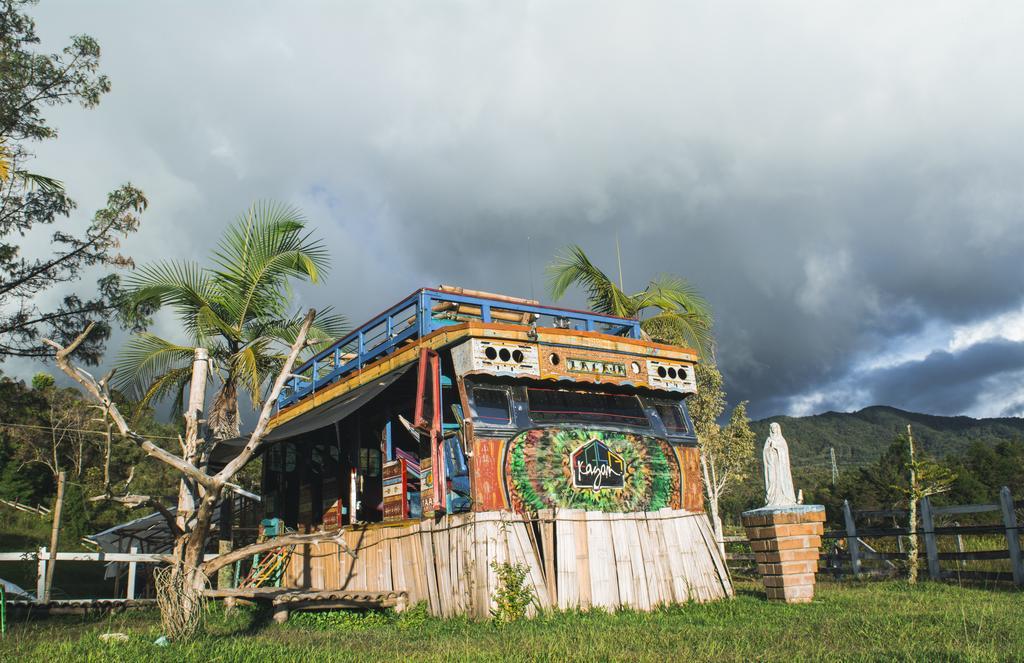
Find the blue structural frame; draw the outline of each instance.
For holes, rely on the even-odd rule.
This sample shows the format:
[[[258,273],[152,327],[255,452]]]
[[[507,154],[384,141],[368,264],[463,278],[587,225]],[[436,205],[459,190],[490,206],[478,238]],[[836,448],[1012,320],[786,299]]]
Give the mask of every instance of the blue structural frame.
[[[641,334],[639,321],[615,316],[459,294],[424,287],[336,342],[296,369],[278,398],[278,408],[287,407],[328,384],[390,352],[408,340],[424,337],[444,327],[459,323],[434,314],[434,305],[440,303],[464,304],[480,308],[480,320],[486,323],[492,322],[492,311],[525,313],[554,319],[552,325],[536,323],[542,327],[554,327],[556,322],[561,328],[597,332],[639,339]]]

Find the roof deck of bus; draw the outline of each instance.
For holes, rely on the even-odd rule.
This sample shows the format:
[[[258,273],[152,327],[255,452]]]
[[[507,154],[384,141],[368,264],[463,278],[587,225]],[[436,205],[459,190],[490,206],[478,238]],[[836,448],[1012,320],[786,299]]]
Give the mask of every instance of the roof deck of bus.
[[[321,351],[294,371],[278,398],[276,419],[294,409],[306,410],[322,401],[320,397],[347,391],[339,388],[349,381],[363,382],[415,361],[419,346],[441,348],[469,336],[503,337],[512,339],[557,341],[570,336],[596,346],[639,354],[661,355],[695,362],[697,356],[690,350],[643,340],[639,320],[545,305],[533,301],[443,286],[420,289]],[[301,408],[294,407],[304,401],[309,401]]]

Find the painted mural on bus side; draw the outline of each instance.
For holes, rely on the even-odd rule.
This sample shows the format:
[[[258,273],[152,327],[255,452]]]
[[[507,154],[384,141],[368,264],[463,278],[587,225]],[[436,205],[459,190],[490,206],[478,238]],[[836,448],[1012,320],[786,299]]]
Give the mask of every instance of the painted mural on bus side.
[[[634,511],[652,511],[667,507],[681,508],[681,471],[676,455],[667,441],[654,437],[631,433],[574,428],[545,428],[524,431],[509,441],[504,454],[504,470],[506,498],[512,508],[518,511],[532,511],[549,508],[569,508],[611,512]]]

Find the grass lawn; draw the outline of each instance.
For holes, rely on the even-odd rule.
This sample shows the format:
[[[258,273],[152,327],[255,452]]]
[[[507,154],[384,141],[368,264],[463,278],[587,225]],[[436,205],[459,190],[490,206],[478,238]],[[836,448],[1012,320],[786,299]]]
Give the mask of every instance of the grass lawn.
[[[756,583],[741,584],[736,599],[703,605],[688,604],[650,613],[559,613],[504,626],[458,619],[445,621],[428,618],[420,607],[398,617],[388,613],[307,613],[294,616],[287,625],[274,625],[263,612],[243,608],[228,616],[213,608],[207,619],[207,636],[193,642],[159,647],[151,644],[160,634],[156,611],[130,612],[104,617],[58,617],[10,623],[7,638],[0,643],[0,661],[322,661],[345,660],[399,661],[410,660],[642,660],[683,661],[690,659],[724,661],[775,660],[972,660],[987,661],[1024,660],[1024,595],[1020,591],[963,587],[925,582],[914,587],[896,581],[867,583],[822,583],[813,604],[789,606],[765,602]],[[97,636],[108,631],[128,633],[129,642],[103,644]]]

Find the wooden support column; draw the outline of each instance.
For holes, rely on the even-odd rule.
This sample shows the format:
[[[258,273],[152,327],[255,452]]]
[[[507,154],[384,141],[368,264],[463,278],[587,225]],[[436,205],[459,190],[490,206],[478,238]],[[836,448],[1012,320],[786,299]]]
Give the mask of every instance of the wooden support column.
[[[194,350],[188,405],[185,415],[186,426],[184,457],[189,463],[198,464],[198,453],[199,429],[205,406],[205,397],[209,360],[209,355],[207,349],[199,347]],[[185,478],[182,478],[179,487],[178,509],[176,519],[179,528],[183,531],[189,531],[188,523],[195,509],[194,499]]]
[[[1014,508],[1013,498],[1008,487],[1004,486],[1000,492],[1000,501],[1006,536],[1014,583],[1018,586],[1024,586],[1024,561],[1021,554],[1020,539],[1020,532]]]
[[[933,580],[941,580],[941,572],[939,563],[936,536],[934,530],[934,523],[932,507],[929,496],[921,499],[921,511],[922,527],[929,573],[929,577]]]
[[[54,558],[50,560],[46,571],[45,590],[43,600],[49,600],[52,588],[53,577],[56,565],[56,553],[58,549],[62,510],[64,498],[66,475],[64,471],[60,471],[58,475],[57,495],[52,517],[52,521],[50,549],[54,554]]]
[[[129,600],[134,600],[136,595],[136,587],[137,563],[134,559],[128,562],[128,572],[126,586],[126,598]],[[139,553],[138,545],[133,543],[130,547],[129,552],[134,555]]]
[[[40,547],[37,552],[37,572],[36,595],[36,601],[43,602],[47,601],[46,594],[47,556],[47,551],[46,547]]]
[[[232,527],[234,518],[233,509],[234,496],[229,494],[224,497],[220,507],[218,530],[218,553],[223,555],[232,551],[233,545]],[[221,568],[217,577],[217,589],[225,589],[233,586],[233,571],[230,565]]]
[[[851,569],[855,578],[859,578],[861,573],[860,548],[857,534],[855,521],[848,500],[844,500],[844,517],[847,536],[848,549],[851,557]]]

